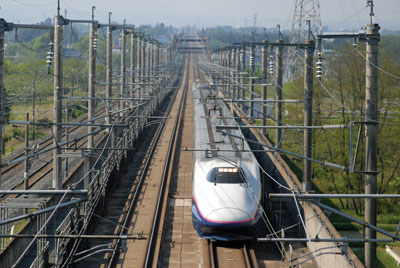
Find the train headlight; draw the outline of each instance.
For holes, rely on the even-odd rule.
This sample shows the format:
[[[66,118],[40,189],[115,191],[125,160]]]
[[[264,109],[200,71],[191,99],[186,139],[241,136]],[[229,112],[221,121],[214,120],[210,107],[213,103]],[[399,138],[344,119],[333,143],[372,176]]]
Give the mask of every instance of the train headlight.
[[[218,168],[218,172],[221,173],[236,173],[238,172],[238,168]]]

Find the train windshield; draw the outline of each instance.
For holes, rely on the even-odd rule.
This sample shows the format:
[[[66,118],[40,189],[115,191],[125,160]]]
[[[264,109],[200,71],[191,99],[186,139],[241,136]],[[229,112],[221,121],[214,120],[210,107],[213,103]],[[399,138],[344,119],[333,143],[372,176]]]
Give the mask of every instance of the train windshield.
[[[207,177],[207,180],[213,183],[224,183],[233,184],[244,183],[245,181],[243,171],[239,168],[235,168],[229,167],[227,168],[213,168],[209,173]]]

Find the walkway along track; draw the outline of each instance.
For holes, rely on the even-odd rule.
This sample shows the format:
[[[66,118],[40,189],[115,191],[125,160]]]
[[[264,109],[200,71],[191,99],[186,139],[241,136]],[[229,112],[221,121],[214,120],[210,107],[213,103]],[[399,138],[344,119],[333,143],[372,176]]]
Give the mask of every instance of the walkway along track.
[[[170,104],[165,115],[168,115],[175,120],[164,120],[159,126],[150,146],[143,164],[140,168],[125,205],[124,212],[119,218],[118,222],[119,226],[114,230],[114,234],[137,233],[141,233],[145,239],[133,241],[131,240],[127,241],[127,249],[120,255],[121,245],[125,241],[115,240],[112,247],[113,252],[104,256],[108,260],[105,267],[123,266],[124,267],[149,267],[157,263],[152,261],[158,257],[158,243],[159,231],[163,222],[165,198],[167,197],[165,190],[169,188],[169,181],[177,137],[188,88],[188,67],[190,64],[190,59],[186,58],[185,70],[181,84]]]

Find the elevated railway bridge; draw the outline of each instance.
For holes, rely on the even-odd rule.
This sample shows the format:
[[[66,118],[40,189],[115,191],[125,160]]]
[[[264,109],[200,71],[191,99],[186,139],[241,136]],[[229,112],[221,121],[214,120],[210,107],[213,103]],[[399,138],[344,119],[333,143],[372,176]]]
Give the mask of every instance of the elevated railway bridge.
[[[55,17],[54,40],[54,70],[61,73],[62,55],[57,48],[62,37],[61,26],[70,23],[90,23],[90,74],[95,78],[97,28],[107,27],[107,68],[106,94],[102,97],[96,93],[96,80],[89,80],[89,96],[72,96],[59,91],[61,82],[55,79],[55,121],[49,122],[14,121],[9,123],[30,126],[46,125],[52,128],[52,134],[35,143],[34,149],[21,151],[2,160],[1,174],[0,233],[0,267],[365,267],[349,247],[348,242],[391,242],[399,239],[398,233],[392,234],[368,222],[358,220],[320,202],[326,196],[311,194],[309,177],[312,162],[345,170],[349,168],[332,163],[312,159],[310,153],[312,125],[312,79],[312,57],[315,46],[310,40],[295,46],[305,50],[305,100],[284,100],[280,90],[274,100],[267,99],[267,51],[269,46],[276,46],[276,81],[282,91],[281,54],[282,42],[244,42],[212,52],[207,39],[198,36],[196,30],[189,30],[165,46],[126,25],[100,24],[96,21],[68,20],[59,15]],[[193,197],[195,154],[210,158],[226,150],[238,156],[245,153],[254,154],[260,173],[260,197],[257,210],[261,216],[253,236],[225,241],[200,237],[192,222],[195,206]],[[373,238],[353,239],[343,238],[329,221],[325,211],[333,212],[361,224],[366,228],[389,236],[387,240]],[[283,150],[280,146],[282,128],[304,129],[304,156]],[[297,127],[282,125],[282,106],[283,102],[305,102],[305,125]],[[79,99],[88,102],[88,114],[68,123],[59,113],[63,100]],[[119,73],[114,77],[112,67],[112,32],[120,29],[121,63]],[[304,162],[303,182],[299,180],[287,162],[286,154],[301,158]],[[195,128],[203,127],[210,136],[207,148],[195,148]],[[255,76],[255,49],[258,45],[262,51],[262,80]],[[0,51],[4,49],[4,31],[31,26],[8,23],[2,19]],[[267,128],[276,129],[275,143],[264,134]],[[195,126],[198,109],[202,109],[203,126]],[[272,105],[276,110],[275,125],[267,125],[267,119],[272,117]],[[126,63],[127,37],[130,37],[130,66]],[[362,39],[377,38],[376,31],[355,37]],[[350,198],[379,198],[372,193]],[[230,166],[214,172],[237,172]],[[248,181],[240,181],[241,187],[250,188]],[[263,89],[259,97],[254,89],[257,85]],[[344,194],[328,196],[346,198],[351,196]],[[246,66],[246,49],[249,49],[249,62]],[[397,195],[386,195],[381,198],[397,198]],[[228,163],[232,163],[232,159],[223,159]],[[236,202],[235,196],[231,196],[232,202]]]

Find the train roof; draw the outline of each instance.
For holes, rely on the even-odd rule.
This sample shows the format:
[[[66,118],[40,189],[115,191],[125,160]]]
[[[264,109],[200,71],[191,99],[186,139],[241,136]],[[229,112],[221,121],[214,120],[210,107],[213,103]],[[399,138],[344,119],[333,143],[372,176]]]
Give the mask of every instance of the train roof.
[[[195,152],[196,159],[205,158],[205,157],[220,158],[237,162],[239,160],[252,159],[253,157],[252,153],[248,151],[249,147],[247,143],[239,139],[224,135],[216,131],[216,125],[232,125],[236,124],[232,113],[227,106],[218,95],[217,90],[208,84],[195,84],[193,88],[194,92],[193,97],[194,108],[195,148],[198,149],[203,150]],[[240,129],[234,129],[225,131],[237,135],[241,135]]]

